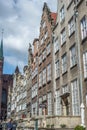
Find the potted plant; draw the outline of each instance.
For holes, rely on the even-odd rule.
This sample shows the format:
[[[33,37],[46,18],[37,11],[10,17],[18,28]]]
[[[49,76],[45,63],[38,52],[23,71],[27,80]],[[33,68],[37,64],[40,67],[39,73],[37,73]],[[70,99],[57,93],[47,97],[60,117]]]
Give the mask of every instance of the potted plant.
[[[66,126],[66,124],[61,124],[61,126],[60,124],[61,128],[65,128]]]
[[[47,128],[50,128],[50,124],[47,124]]]
[[[78,125],[77,125],[74,130],[85,130],[85,127]]]
[[[54,124],[53,125],[52,123],[51,128],[54,128]]]

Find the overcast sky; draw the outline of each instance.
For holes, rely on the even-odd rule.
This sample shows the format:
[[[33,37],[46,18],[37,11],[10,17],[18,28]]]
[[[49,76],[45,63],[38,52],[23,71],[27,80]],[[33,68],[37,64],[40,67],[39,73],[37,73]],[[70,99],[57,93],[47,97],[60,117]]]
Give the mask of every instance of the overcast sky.
[[[42,12],[43,4],[44,2],[48,2],[47,3],[51,11],[54,12],[52,11],[56,12],[57,8],[57,0],[0,0],[0,30],[2,33],[2,27],[4,30],[4,36],[3,40],[4,46],[4,73],[10,73],[10,74],[14,73],[15,67],[18,65],[20,69],[21,73],[25,64],[26,65],[27,64],[28,50],[29,43],[32,43],[34,39],[34,38],[38,38],[39,34],[40,24]],[[0,35],[0,40],[1,38],[1,33]]]

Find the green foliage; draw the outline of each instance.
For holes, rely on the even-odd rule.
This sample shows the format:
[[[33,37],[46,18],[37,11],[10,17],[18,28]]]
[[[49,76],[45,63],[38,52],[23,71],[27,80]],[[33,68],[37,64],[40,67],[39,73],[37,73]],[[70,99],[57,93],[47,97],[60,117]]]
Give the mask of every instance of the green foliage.
[[[61,126],[60,124],[61,128],[65,128],[66,126],[66,124],[61,124]]]
[[[50,128],[50,126],[51,125],[47,124],[47,128]]]
[[[77,125],[74,130],[85,130],[85,128],[83,126]]]
[[[51,128],[54,128],[54,124],[53,125],[52,123]]]

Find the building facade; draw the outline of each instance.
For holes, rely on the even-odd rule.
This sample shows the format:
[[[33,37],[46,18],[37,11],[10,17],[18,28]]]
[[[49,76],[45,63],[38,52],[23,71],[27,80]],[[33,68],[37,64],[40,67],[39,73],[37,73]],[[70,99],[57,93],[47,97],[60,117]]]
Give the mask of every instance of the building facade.
[[[87,124],[86,121],[85,119],[84,121],[84,115],[86,114],[82,114],[82,111],[87,110],[86,101],[85,103],[86,97],[86,92],[87,92],[85,84],[86,82],[84,79],[84,77],[86,73],[86,56],[87,46],[87,41],[85,40],[87,36],[87,18],[86,13],[87,15],[87,9],[86,2],[85,0],[81,1],[83,0],[76,1],[78,0],[67,0],[69,1],[63,0],[58,0],[58,11],[57,9],[58,14],[55,28],[53,33],[54,35],[54,54],[55,80],[55,95],[56,100],[55,107],[55,111],[56,115],[69,117],[72,116],[72,120],[74,117],[74,122],[75,120],[77,121],[72,123],[70,124],[74,126],[77,124],[82,124],[83,126]],[[81,43],[84,41],[84,44]],[[84,54],[85,56],[85,60],[84,59]],[[66,125],[68,125],[67,122]],[[85,72],[84,70],[85,68]]]
[[[12,94],[11,109],[11,115],[14,119],[15,120],[21,121],[19,120],[23,119],[27,117],[27,108],[26,110],[27,106],[27,66],[25,66],[24,69],[24,75],[22,75],[19,71],[18,66],[16,69],[14,75],[13,85]]]
[[[39,40],[38,39],[34,39],[33,44],[33,48],[34,46],[33,51],[33,56],[32,69],[32,81],[31,94],[31,116],[34,117],[32,116],[37,116],[38,114],[38,50]]]
[[[52,97],[54,97],[53,88],[53,68],[52,70],[53,66],[53,60],[52,62],[53,56],[53,52],[52,35],[52,28],[54,27],[56,18],[56,13],[52,13],[46,3],[44,3],[42,15],[41,19],[40,30],[39,40],[38,53],[39,58],[38,75],[38,79],[39,83],[38,90],[38,97],[39,115],[44,115],[45,112],[45,115],[52,115],[54,112],[54,108],[53,104],[54,100]]]
[[[30,123],[33,119],[37,124],[38,119],[38,127],[45,127],[54,124],[54,127],[57,128],[61,127],[64,124],[68,128],[73,128],[79,124],[86,126],[87,122],[87,65],[87,8],[87,4],[86,0],[57,0],[57,13],[52,13],[46,3],[44,3],[43,9],[40,26],[40,34],[38,39],[34,39],[33,44],[34,48],[32,52],[31,44],[29,47],[28,54],[28,65],[24,69],[24,76],[19,73],[15,73],[14,80],[15,91],[12,97],[16,97],[16,102],[17,103],[13,102],[12,109],[15,103],[16,114],[15,116],[20,119],[22,114],[26,116]],[[25,107],[22,106],[26,103]],[[26,96],[23,98],[24,94]]]

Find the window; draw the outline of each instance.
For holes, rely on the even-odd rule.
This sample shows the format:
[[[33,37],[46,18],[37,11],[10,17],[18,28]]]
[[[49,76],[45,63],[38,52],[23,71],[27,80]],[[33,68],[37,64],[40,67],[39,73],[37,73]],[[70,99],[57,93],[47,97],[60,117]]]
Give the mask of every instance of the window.
[[[22,110],[26,109],[26,103],[25,103],[23,104],[22,105]],[[19,109],[20,109],[20,108],[19,107]]]
[[[43,71],[43,85],[46,84],[46,67]]]
[[[42,71],[39,75],[39,87],[43,86],[42,85]]]
[[[47,81],[50,81],[51,79],[51,65],[50,63],[47,67]]]
[[[87,50],[83,55],[83,60],[84,72],[84,78],[87,78]]]
[[[70,65],[72,68],[75,64],[76,66],[77,61],[76,63],[76,49],[75,45],[71,47],[70,52]]]
[[[66,34],[65,27],[61,33],[61,45],[63,45],[65,43],[66,39]]]
[[[37,88],[37,83],[33,85],[32,88],[32,97],[33,99],[36,95],[37,97],[37,92],[38,86]]]
[[[73,17],[72,17],[70,21],[69,22],[68,27],[69,25],[69,37],[75,30],[75,21]]]
[[[87,105],[87,93],[86,95],[86,107]]]
[[[59,60],[55,63],[56,69],[56,78],[60,76],[60,67]]]
[[[2,89],[2,103],[3,105],[7,104],[7,94],[6,89]]]
[[[42,36],[41,41],[41,46],[44,42],[44,40]]]
[[[67,70],[67,55],[65,53],[62,57],[62,73],[65,73]]]
[[[43,60],[46,59],[46,48],[43,52]]]
[[[87,37],[87,17],[85,16],[84,16],[81,21],[81,30],[82,40]]]
[[[43,95],[43,101],[46,101],[47,99],[46,95]]]
[[[62,87],[62,91],[64,95],[66,93],[69,92],[69,88],[68,85],[66,85]]]
[[[60,22],[62,22],[63,21],[65,17],[65,13],[64,6],[63,6],[60,11]]]
[[[48,93],[48,115],[52,115],[52,94],[50,93]]]
[[[45,40],[48,36],[48,32],[46,31],[44,35]]]
[[[60,90],[57,90],[56,93],[56,115],[61,115],[61,101],[60,94]]]
[[[50,42],[47,46],[47,55],[49,55],[51,51],[51,46]]]
[[[39,64],[43,63],[42,62],[42,55],[40,55],[39,58]]]
[[[27,91],[23,92],[23,96],[21,93],[20,95],[20,99],[23,98],[25,98],[27,95]]]
[[[32,104],[32,115],[37,115],[37,102],[36,102]]]
[[[40,104],[42,104],[42,97],[40,97],[39,100],[39,115],[42,115],[42,107],[41,109]]]
[[[59,43],[58,38],[56,38],[54,44],[54,48],[55,54],[59,49]]]
[[[45,20],[43,23],[42,21],[42,28],[45,28],[46,24]]]
[[[80,105],[79,101],[80,103],[79,99],[80,101],[79,94],[79,89],[77,81],[77,79],[75,80],[72,82],[71,81],[72,94],[72,107],[73,115],[77,116],[80,115]]]

